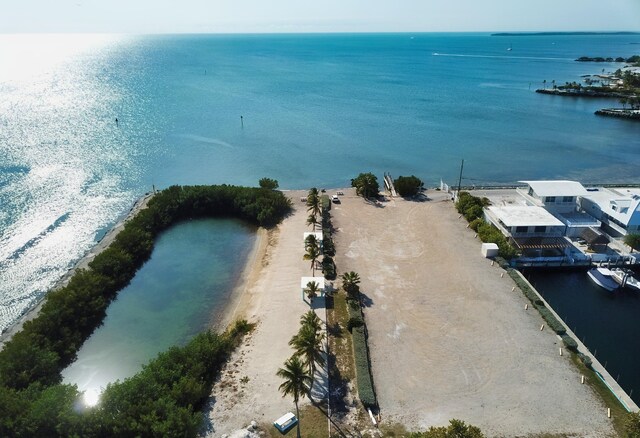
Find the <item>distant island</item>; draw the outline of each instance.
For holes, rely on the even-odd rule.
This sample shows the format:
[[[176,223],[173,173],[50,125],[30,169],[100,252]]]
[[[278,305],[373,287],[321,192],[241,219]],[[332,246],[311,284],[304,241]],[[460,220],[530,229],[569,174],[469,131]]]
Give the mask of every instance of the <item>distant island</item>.
[[[575,60],[578,62],[606,62],[629,63],[634,63],[640,66],[640,55],[635,55],[627,58],[621,57],[612,58],[614,57],[591,57],[583,56]]]
[[[613,32],[602,32],[588,31],[566,32],[508,32],[494,33],[490,36],[550,36],[593,35],[640,35],[640,32],[623,31]]]

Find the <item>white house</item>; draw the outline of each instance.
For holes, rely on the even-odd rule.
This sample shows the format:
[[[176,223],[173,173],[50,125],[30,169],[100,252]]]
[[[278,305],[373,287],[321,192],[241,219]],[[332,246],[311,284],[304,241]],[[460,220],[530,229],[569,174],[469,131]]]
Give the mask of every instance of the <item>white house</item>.
[[[490,206],[485,209],[486,219],[498,228],[505,236],[514,238],[525,237],[562,237],[565,233],[565,224],[543,208],[538,206]]]
[[[543,207],[563,223],[566,227],[564,234],[569,237],[576,237],[580,236],[589,228],[597,228],[601,225],[599,220],[593,215],[587,214],[580,209],[580,199],[590,193],[579,182],[563,180],[552,180],[550,181],[520,181],[527,184],[527,189],[518,189],[518,191],[524,198],[528,205],[532,205]]]
[[[526,199],[529,204],[543,207],[551,212],[563,213],[576,211],[578,206],[578,197],[589,193],[579,182],[563,180],[552,180],[548,181],[519,181],[528,185],[525,190],[519,189],[520,194]]]
[[[604,230],[610,234],[619,236],[634,233],[640,232],[640,189],[630,188],[594,188],[588,190],[586,195],[581,196],[580,203],[582,209],[593,217],[602,222]]]

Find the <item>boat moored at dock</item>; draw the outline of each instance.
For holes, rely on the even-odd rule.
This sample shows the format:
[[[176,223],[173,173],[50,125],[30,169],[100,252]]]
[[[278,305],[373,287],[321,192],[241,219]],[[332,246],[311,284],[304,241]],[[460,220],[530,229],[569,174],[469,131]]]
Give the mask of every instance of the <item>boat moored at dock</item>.
[[[640,291],[640,281],[634,277],[632,272],[627,269],[618,268],[614,268],[610,270],[611,274],[611,278],[622,287],[626,287],[633,290]]]
[[[606,268],[596,267],[598,268],[593,268],[588,271],[587,274],[592,281],[599,286],[609,291],[614,291],[620,287],[618,283],[613,279],[613,275],[612,271]]]

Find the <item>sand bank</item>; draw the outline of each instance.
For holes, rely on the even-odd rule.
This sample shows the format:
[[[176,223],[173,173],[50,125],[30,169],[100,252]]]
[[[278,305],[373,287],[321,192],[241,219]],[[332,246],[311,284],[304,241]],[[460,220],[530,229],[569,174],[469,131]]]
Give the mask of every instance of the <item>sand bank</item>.
[[[302,259],[304,252],[303,233],[310,230],[306,224],[307,208],[299,199],[306,195],[306,191],[284,192],[292,199],[294,210],[278,227],[264,232],[257,249],[252,256],[243,284],[239,286],[240,295],[236,300],[232,318],[243,317],[257,325],[255,330],[233,354],[214,388],[207,412],[208,424],[207,436],[218,437],[224,434],[229,434],[247,425],[251,420],[269,424],[287,412],[295,409],[291,397],[283,398],[277,387],[283,382],[275,373],[294,352],[287,343],[298,330],[300,317],[311,307],[301,299],[300,277],[311,275],[310,264]],[[326,317],[325,308],[316,308],[316,312],[323,321]],[[302,399],[301,406],[310,402],[306,399]]]
[[[248,255],[246,264],[239,277],[230,295],[228,300],[223,309],[216,309],[213,315],[214,319],[211,324],[211,328],[217,331],[224,330],[233,322],[240,319],[247,319],[247,313],[251,304],[249,291],[256,283],[259,278],[263,266],[268,263],[267,256],[267,249],[271,236],[277,231],[263,228],[258,228],[256,232],[256,238],[253,247]]]

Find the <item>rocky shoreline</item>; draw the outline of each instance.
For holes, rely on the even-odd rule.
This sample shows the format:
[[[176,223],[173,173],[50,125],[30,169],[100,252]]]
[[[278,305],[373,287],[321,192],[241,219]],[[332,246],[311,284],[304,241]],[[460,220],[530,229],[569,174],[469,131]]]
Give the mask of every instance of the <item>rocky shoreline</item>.
[[[623,118],[632,120],[636,120],[640,121],[640,110],[617,109],[615,108],[606,108],[595,111],[596,115],[612,117]]]
[[[627,95],[622,93],[616,92],[607,92],[597,91],[586,89],[578,90],[548,89],[538,89],[534,91],[537,93],[562,96],[579,97],[602,98],[613,98],[618,99],[623,97],[627,97]]]

